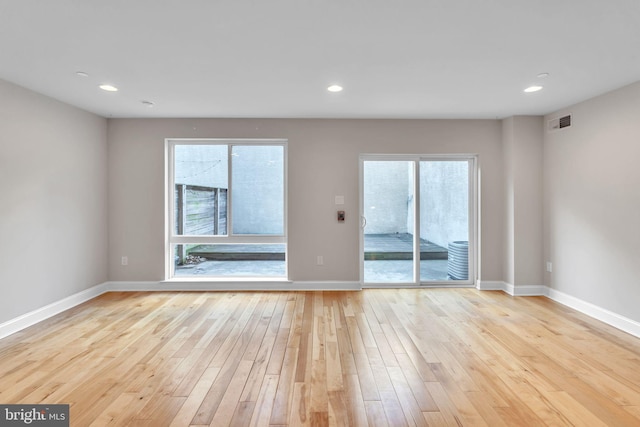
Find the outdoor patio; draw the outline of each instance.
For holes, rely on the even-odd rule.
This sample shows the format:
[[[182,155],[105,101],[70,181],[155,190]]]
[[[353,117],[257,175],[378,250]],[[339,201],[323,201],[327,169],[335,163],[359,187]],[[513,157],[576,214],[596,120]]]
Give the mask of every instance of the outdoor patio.
[[[200,245],[188,251],[190,256],[204,261],[176,266],[175,275],[180,276],[285,276],[284,245],[226,245]],[[413,280],[413,235],[406,233],[365,235],[365,282],[409,282]],[[447,281],[447,250],[421,238],[420,247],[421,271],[421,281]]]

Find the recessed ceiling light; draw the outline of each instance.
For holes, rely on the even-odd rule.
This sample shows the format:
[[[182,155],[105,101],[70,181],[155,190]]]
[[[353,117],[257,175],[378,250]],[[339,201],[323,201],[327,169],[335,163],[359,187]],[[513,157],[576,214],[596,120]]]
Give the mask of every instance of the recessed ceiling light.
[[[524,92],[529,93],[536,92],[541,90],[544,88],[541,86],[535,85],[531,85],[533,86],[530,86],[525,89],[524,88]]]
[[[99,86],[100,89],[111,92],[115,92],[118,91],[118,88],[108,84],[103,84]]]
[[[89,76],[88,73],[81,71],[77,71],[76,74],[77,76],[82,77],[87,77]]]
[[[545,72],[541,73],[536,76],[539,78],[547,78],[549,75],[549,73]]]
[[[339,92],[343,90],[343,87],[339,85],[335,85],[335,84],[328,87],[327,90],[331,92]]]
[[[141,101],[142,104],[150,108],[154,106],[154,103],[150,101],[142,100],[144,101]]]

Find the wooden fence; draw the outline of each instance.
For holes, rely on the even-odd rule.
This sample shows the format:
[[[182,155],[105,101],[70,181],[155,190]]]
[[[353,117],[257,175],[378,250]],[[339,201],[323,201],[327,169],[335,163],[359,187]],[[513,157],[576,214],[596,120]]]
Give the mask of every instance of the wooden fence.
[[[175,231],[177,235],[227,235],[227,200],[228,190],[226,189],[182,184],[175,184],[175,206],[176,218]],[[179,245],[177,255],[180,261],[184,261],[185,251],[185,245]]]

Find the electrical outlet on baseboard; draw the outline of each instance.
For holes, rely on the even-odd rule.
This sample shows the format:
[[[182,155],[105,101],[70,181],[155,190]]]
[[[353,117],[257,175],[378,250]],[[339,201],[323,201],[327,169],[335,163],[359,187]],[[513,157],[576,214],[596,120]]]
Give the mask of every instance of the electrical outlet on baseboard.
[[[552,262],[548,261],[546,263],[546,271],[550,273],[551,273],[553,269],[552,266]]]

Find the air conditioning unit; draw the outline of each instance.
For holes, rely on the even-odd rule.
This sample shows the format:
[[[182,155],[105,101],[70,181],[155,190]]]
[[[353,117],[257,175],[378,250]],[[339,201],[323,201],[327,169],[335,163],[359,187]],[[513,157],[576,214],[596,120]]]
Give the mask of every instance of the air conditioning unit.
[[[448,244],[448,276],[454,280],[468,280],[469,252],[468,241],[453,241]]]

